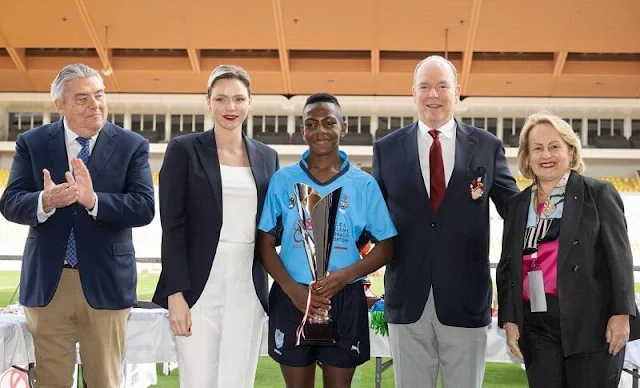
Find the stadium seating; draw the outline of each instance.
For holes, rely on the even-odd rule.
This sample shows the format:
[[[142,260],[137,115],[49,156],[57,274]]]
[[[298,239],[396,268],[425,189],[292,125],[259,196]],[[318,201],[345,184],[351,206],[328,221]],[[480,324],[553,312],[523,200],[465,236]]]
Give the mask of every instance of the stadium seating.
[[[340,142],[341,145],[373,145],[373,136],[369,133],[354,133],[348,132],[345,136]]]
[[[22,130],[10,128],[8,132],[8,141],[16,141],[18,136],[23,132],[27,130]]]
[[[300,132],[294,132],[291,136],[291,144],[294,145],[304,145],[307,143],[304,141],[303,134]]]
[[[266,144],[279,144],[283,145],[290,144],[290,137],[289,133],[285,132],[259,132],[253,134],[253,138]]]
[[[0,169],[0,188],[2,188],[6,187],[9,175],[9,170],[7,169]]]
[[[594,140],[596,148],[630,148],[631,144],[629,140],[623,136],[619,135],[613,135],[611,136],[595,136]]]
[[[598,177],[599,179],[610,182],[614,185],[618,192],[640,192],[640,182],[634,177]]]
[[[640,181],[635,177],[614,177],[606,176],[604,177],[596,177],[599,179],[606,181],[611,182],[618,191],[619,192],[640,192]],[[531,185],[532,181],[520,175],[514,176],[517,186],[522,190]]]
[[[616,177],[606,176],[604,177],[598,177],[598,178],[612,183],[619,192],[640,192],[640,180],[635,177]],[[523,189],[529,186],[532,182],[531,180],[519,175],[515,175],[514,177],[519,188]],[[6,187],[9,175],[9,169],[0,169],[0,189]],[[153,171],[152,174],[154,186],[159,184],[159,171]]]
[[[514,177],[519,188],[522,190],[531,185],[532,181],[531,180],[520,175],[515,175]]]
[[[507,147],[518,147],[519,145],[519,136],[517,135],[505,134],[504,137],[504,146]]]
[[[151,143],[156,143],[161,141],[164,136],[160,136],[164,134],[160,134],[162,133],[155,131],[148,130],[144,131],[134,131],[141,135]]]
[[[393,132],[393,130],[385,129],[377,129],[375,133],[375,139],[376,141]]]

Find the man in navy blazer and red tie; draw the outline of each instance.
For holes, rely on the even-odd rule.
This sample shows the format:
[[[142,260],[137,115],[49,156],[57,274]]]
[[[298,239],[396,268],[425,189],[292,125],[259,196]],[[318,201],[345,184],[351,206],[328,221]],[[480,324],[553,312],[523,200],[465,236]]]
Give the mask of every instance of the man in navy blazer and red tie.
[[[431,56],[419,63],[414,72],[413,95],[418,112],[418,122],[393,132],[374,144],[373,175],[379,183],[398,231],[393,259],[386,267],[385,282],[385,317],[389,324],[391,346],[397,388],[436,387],[437,376],[440,369],[444,388],[481,388],[484,373],[487,327],[491,320],[492,286],[488,254],[489,238],[489,198],[493,201],[502,216],[508,200],[518,189],[508,167],[502,142],[489,132],[457,121],[453,118],[454,108],[459,99],[460,90],[454,65],[443,57]]]
[[[52,83],[51,90],[52,99],[63,120],[26,131],[16,140],[16,150],[7,186],[0,200],[0,212],[10,221],[30,226],[22,260],[20,287],[20,303],[24,306],[28,325],[34,341],[36,361],[35,376],[39,388],[70,387],[73,383],[73,370],[76,359],[76,343],[79,342],[84,376],[90,388],[119,387],[121,383],[120,370],[124,352],[126,322],[131,306],[136,303],[136,267],[131,228],[149,224],[154,216],[154,193],[149,161],[149,144],[139,135],[107,122],[107,107],[103,80],[97,71],[83,64],[73,64],[63,68]]]

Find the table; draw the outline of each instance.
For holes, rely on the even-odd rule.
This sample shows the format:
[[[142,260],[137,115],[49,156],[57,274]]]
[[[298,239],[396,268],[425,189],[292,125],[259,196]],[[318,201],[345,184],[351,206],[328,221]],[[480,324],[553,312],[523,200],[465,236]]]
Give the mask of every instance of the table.
[[[127,330],[127,341],[125,355],[125,363],[171,362],[177,361],[175,338],[172,334],[168,319],[168,312],[163,309],[134,309],[130,315]],[[507,349],[504,330],[498,328],[497,321],[494,319],[489,327],[486,357],[487,361],[500,362],[518,362]],[[388,338],[376,334],[370,329],[370,353],[376,364],[375,387],[379,388],[381,384],[382,373],[392,365],[392,360],[382,362],[382,358],[391,357],[389,342]],[[264,356],[268,356],[268,322],[265,318],[260,354]]]
[[[27,325],[25,317],[21,315],[7,314],[0,314],[0,372],[9,369],[12,365],[21,364],[28,364],[35,361],[35,357],[32,338]]]
[[[128,320],[125,359],[127,363],[173,362],[177,361],[175,342],[169,323],[167,310],[161,309],[133,309]],[[497,322],[495,318],[489,327],[487,351],[486,356],[488,361],[501,362],[518,362],[511,355],[507,348],[504,330],[497,328]],[[370,329],[371,357],[391,357],[388,337],[384,337],[376,334]],[[268,323],[265,318],[261,348],[260,352],[262,356],[268,355]]]
[[[132,309],[128,319],[126,345],[124,362],[132,364],[177,362],[175,338],[172,333],[168,319],[168,311],[164,309],[137,309]],[[6,370],[14,365],[29,364],[35,361],[32,337],[28,330],[25,317],[20,314],[0,314],[0,366],[1,370]],[[489,327],[486,355],[486,361],[496,362],[519,363],[508,351],[504,330],[498,328],[497,322],[494,318]],[[376,361],[376,387],[380,387],[381,374],[391,365],[391,360],[383,363],[382,358],[391,357],[388,337],[383,337],[370,330],[371,356]],[[640,340],[628,343],[625,360],[625,369],[640,369]],[[261,348],[261,356],[268,356],[268,324],[265,318]]]

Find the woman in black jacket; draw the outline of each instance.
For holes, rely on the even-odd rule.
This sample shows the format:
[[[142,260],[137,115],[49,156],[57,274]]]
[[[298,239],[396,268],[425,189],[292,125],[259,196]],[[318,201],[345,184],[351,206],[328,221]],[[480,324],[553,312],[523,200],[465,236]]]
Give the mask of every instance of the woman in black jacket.
[[[176,338],[181,387],[253,387],[268,297],[267,277],[255,250],[256,224],[261,211],[270,178],[278,168],[278,156],[274,150],[242,134],[242,123],[247,118],[251,101],[249,74],[237,66],[220,65],[209,76],[206,100],[214,122],[214,130],[181,136],[173,139],[168,144],[160,174],[160,213],[162,225],[162,270],[153,301],[169,309],[169,319]]]
[[[529,117],[521,133],[518,163],[521,173],[534,181],[533,185],[511,199],[505,220],[502,254],[497,270],[499,324],[505,328],[509,347],[514,355],[524,361],[530,386],[547,388],[560,387],[617,387],[624,359],[624,347],[629,338],[629,319],[637,314],[634,298],[632,258],[621,197],[611,184],[581,175],[584,169],[579,139],[568,124],[558,117],[545,113],[537,113]]]

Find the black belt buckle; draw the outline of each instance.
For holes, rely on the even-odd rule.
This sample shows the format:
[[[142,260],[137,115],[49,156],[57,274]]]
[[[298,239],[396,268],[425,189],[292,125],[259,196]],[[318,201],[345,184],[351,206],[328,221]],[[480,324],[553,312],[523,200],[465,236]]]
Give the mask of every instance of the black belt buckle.
[[[72,269],[77,270],[78,269],[78,265],[73,266],[67,263],[64,263],[63,268]]]

